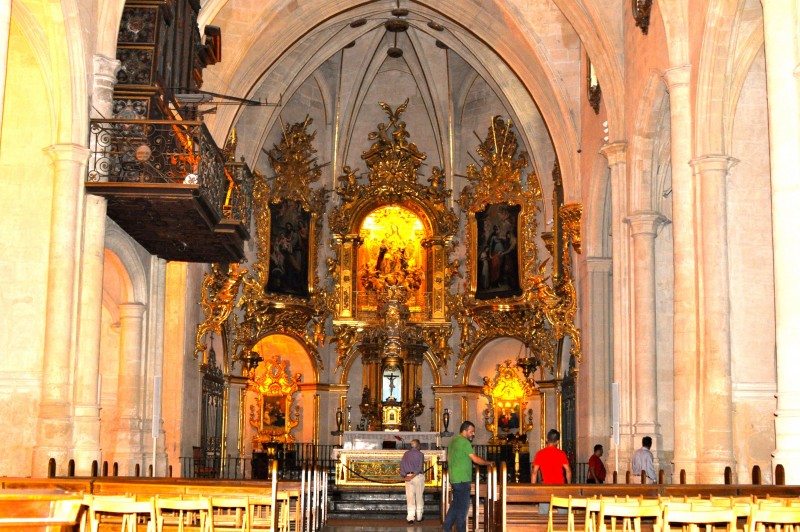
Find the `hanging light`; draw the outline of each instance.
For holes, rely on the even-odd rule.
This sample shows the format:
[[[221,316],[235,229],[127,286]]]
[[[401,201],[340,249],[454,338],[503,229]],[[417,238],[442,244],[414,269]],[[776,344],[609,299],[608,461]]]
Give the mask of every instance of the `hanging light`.
[[[538,367],[539,367],[539,361],[536,357],[532,356],[526,344],[522,343],[517,358],[517,367],[521,369],[526,379],[530,380]],[[524,356],[523,356],[523,347],[524,349]]]
[[[240,355],[240,359],[243,365],[243,368],[249,372],[255,370],[263,359],[257,352],[248,349],[244,349]]]

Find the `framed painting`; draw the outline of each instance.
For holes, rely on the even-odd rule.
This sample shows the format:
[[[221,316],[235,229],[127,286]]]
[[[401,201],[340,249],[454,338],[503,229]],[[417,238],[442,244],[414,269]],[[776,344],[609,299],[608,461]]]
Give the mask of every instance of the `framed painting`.
[[[309,297],[309,284],[310,239],[313,232],[313,219],[311,213],[303,209],[299,201],[284,200],[270,206],[269,271],[266,292],[290,296]]]
[[[481,211],[475,213],[475,233],[476,237],[475,260],[476,270],[475,285],[475,298],[481,300],[522,296],[520,277],[519,229],[521,205],[497,204],[489,204]]]
[[[282,431],[286,429],[286,420],[288,413],[288,397],[284,395],[262,395],[262,407],[261,430]]]
[[[498,430],[505,434],[519,432],[520,428],[520,404],[518,403],[512,404],[507,403],[496,406],[495,410],[495,418],[497,421],[497,426]]]

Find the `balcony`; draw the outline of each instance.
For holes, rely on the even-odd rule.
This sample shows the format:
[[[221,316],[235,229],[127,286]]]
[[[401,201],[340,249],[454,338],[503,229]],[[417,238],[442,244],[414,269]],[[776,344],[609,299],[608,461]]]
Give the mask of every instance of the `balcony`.
[[[191,262],[239,262],[244,256],[244,242],[249,239],[253,177],[245,162],[234,162],[232,155],[226,160],[202,121],[137,120],[101,120],[91,121],[90,154],[86,186],[87,193],[107,198],[107,215],[149,252],[167,260]]]

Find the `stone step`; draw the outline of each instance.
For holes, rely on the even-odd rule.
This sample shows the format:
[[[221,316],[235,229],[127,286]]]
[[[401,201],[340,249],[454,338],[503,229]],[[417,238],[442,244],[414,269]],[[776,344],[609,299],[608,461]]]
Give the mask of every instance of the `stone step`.
[[[407,512],[405,492],[402,487],[389,486],[335,488],[330,494],[328,505],[328,518],[335,520],[404,520]],[[438,519],[440,514],[440,493],[438,489],[428,489],[424,494],[424,519],[429,520]]]

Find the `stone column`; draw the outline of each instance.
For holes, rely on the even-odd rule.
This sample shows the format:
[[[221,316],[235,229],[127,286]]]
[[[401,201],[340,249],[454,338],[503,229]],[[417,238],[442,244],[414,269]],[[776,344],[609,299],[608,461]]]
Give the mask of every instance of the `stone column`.
[[[663,441],[658,416],[658,395],[656,337],[656,290],[655,267],[655,238],[659,227],[668,220],[656,212],[646,212],[640,211],[632,214],[627,220],[630,225],[633,242],[634,314],[633,314],[635,337],[634,343],[635,405],[634,446],[638,447],[643,436],[652,436],[654,443],[654,452],[657,467],[663,459]]]
[[[11,2],[2,2],[0,5],[0,136],[2,133],[2,124],[4,96],[8,57],[8,52],[11,12]]]
[[[796,242],[800,229],[800,219],[797,215],[797,207],[800,203],[800,151],[798,147],[800,143],[800,37],[797,33],[798,7],[794,0],[772,0],[762,3],[764,22],[767,86],[769,109],[770,160],[772,192],[772,217],[774,258],[777,370],[777,408],[775,421],[776,443],[773,465],[783,464],[787,484],[800,484],[800,359],[797,355],[800,350],[800,286],[797,281],[797,273],[800,269],[800,255]]]
[[[592,357],[587,357],[581,365],[578,382],[580,398],[577,404],[579,419],[578,426],[587,427],[579,448],[587,456],[591,453],[595,444],[609,441],[611,421],[611,400],[610,383],[612,379],[611,329],[612,325],[612,305],[611,282],[612,260],[607,257],[587,257],[585,261],[586,267],[586,279],[584,285],[584,293],[588,294],[589,305],[584,305],[583,333],[585,352],[592,353]],[[607,456],[614,446],[606,445]]]
[[[88,151],[85,147],[72,144],[58,144],[45,149],[53,162],[53,195],[51,211],[50,237],[45,331],[40,400],[36,437],[33,450],[32,471],[34,475],[46,476],[49,457],[56,460],[59,474],[65,474],[71,452],[72,438],[71,372],[73,360],[75,332],[76,260],[80,245],[78,236],[81,222],[79,215],[83,180]]]
[[[634,398],[631,352],[631,291],[629,226],[624,222],[628,213],[627,158],[627,144],[623,142],[615,142],[601,147],[601,153],[607,158],[610,170],[612,213],[611,223],[612,237],[612,305],[613,327],[613,380],[619,383],[621,398]],[[627,462],[633,450],[631,436],[633,431],[632,400],[620,400],[620,447],[618,451],[621,463]]]
[[[120,61],[98,54],[93,57],[93,80],[94,80],[90,112],[92,118],[111,118],[113,114],[113,93],[116,82],[116,75],[120,67]],[[106,153],[110,148],[106,140],[103,146],[97,146],[98,135],[90,133],[90,143],[91,155],[88,180],[104,182],[108,180],[108,166],[106,158]]]
[[[696,481],[696,458],[700,452],[696,435],[698,426],[697,409],[698,403],[697,390],[698,384],[696,367],[698,358],[698,304],[699,298],[696,241],[697,222],[695,205],[696,194],[694,181],[690,165],[692,130],[690,92],[689,84],[691,68],[688,64],[665,71],[665,77],[670,97],[671,152],[673,205],[672,222],[674,227],[673,244],[674,278],[674,427],[675,452],[674,457],[674,482],[677,482],[681,470],[686,470],[687,482],[692,483]]]
[[[77,474],[89,475],[92,461],[102,462],[100,443],[100,412],[98,383],[102,316],[102,291],[104,264],[104,243],[106,223],[106,200],[100,196],[87,195],[84,207],[84,219],[83,250],[81,270],[80,314],[78,348],[79,363],[76,368],[75,412],[73,442]],[[94,56],[93,113],[103,116],[111,116],[113,89],[120,62],[101,56]]]
[[[709,155],[692,159],[691,165],[695,173],[700,191],[700,220],[702,263],[702,303],[701,358],[699,382],[703,383],[698,392],[703,419],[702,442],[696,480],[701,483],[723,483],[725,466],[730,466],[736,471],[733,449],[733,440],[730,326],[730,305],[727,233],[726,182],[730,168],[736,163],[735,159],[722,155]]]
[[[142,350],[143,318],[145,307],[142,303],[125,303],[119,305],[120,333],[120,345],[117,394],[116,439],[115,460],[120,464],[120,475],[133,475],[135,464],[143,464],[142,420],[143,416],[140,410],[141,400]]]

